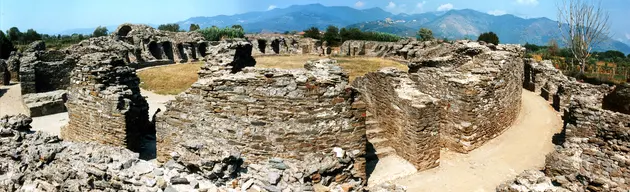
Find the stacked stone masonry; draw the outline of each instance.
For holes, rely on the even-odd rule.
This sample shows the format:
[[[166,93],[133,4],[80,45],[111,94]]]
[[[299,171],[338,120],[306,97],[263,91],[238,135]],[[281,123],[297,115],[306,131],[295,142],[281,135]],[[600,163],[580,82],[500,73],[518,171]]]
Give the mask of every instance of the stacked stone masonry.
[[[125,146],[133,150],[139,150],[142,135],[148,133],[148,105],[145,99],[140,95],[139,80],[134,69],[126,65],[123,59],[114,54],[106,53],[92,53],[81,56],[75,69],[72,73],[72,83],[68,91],[68,100],[66,104],[69,114],[69,123],[61,131],[61,136],[64,140],[86,142],[94,142],[118,146]]]
[[[322,156],[318,151],[331,151],[336,148],[350,152],[354,163],[352,174],[347,178],[364,178],[365,124],[365,104],[356,100],[359,94],[348,85],[348,77],[333,60],[324,60],[307,63],[302,70],[261,69],[248,67],[254,65],[251,55],[252,44],[242,41],[236,41],[210,46],[210,53],[217,53],[207,57],[208,62],[199,73],[201,78],[186,92],[177,96],[175,100],[169,103],[163,115],[157,117],[158,160],[165,160],[174,152],[194,162],[204,157],[196,153],[191,153],[186,143],[200,143],[211,151],[215,148],[228,149],[242,153],[246,163],[254,163],[263,162],[272,157],[302,160],[306,156]]]
[[[327,56],[332,54],[332,48],[327,45],[327,43],[315,39],[296,36],[270,34],[266,35],[262,34],[256,35],[246,35],[247,40],[252,44],[253,47],[252,56],[275,55],[312,55]]]
[[[0,85],[9,85],[10,83],[11,75],[7,64],[4,59],[0,59]]]
[[[367,121],[376,121],[380,129],[370,136],[378,154],[380,149],[386,151],[388,147],[393,148],[396,154],[411,162],[420,170],[439,166],[439,150],[444,147],[456,151],[466,153],[480,146],[487,141],[497,136],[510,126],[517,116],[520,108],[523,57],[524,51],[522,47],[511,45],[486,45],[475,42],[461,41],[453,43],[402,41],[396,45],[400,50],[389,50],[382,55],[398,55],[402,52],[413,52],[413,54],[398,58],[408,61],[410,69],[408,73],[386,70],[360,77],[354,84],[364,96],[371,116]],[[349,42],[351,46],[363,43],[365,48],[365,42]]]

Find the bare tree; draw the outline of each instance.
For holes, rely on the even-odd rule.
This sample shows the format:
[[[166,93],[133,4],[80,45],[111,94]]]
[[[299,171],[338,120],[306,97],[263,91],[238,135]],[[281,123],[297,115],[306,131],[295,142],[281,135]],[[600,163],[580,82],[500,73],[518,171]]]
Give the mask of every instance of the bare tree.
[[[587,60],[591,55],[592,48],[608,38],[609,33],[609,13],[601,8],[601,0],[599,0],[597,5],[590,3],[593,1],[587,0],[563,0],[562,5],[558,5],[558,24],[564,44],[569,47],[576,60],[580,62],[580,72],[584,73]]]

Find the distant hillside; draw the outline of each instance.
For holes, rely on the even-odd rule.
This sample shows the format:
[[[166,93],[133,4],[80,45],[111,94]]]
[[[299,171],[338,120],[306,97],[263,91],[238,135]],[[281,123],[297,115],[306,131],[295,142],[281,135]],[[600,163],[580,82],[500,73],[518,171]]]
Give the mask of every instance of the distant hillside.
[[[295,30],[300,31],[313,26],[320,28],[324,28],[330,25],[340,26],[340,27],[360,22],[379,20],[383,20],[394,15],[379,8],[359,10],[344,6],[337,6],[327,7],[320,4],[313,4],[309,5],[294,5],[287,8],[279,8],[263,12],[252,12],[230,16],[222,15],[211,17],[194,17],[177,23],[184,28],[192,24],[199,24],[201,28],[214,26],[221,27],[225,27],[237,24],[242,25],[247,32],[259,32],[263,31],[278,32],[290,31]]]
[[[551,40],[556,38],[561,44],[556,21],[545,18],[525,19],[508,14],[506,15],[496,16],[468,9],[462,10],[452,10],[442,15],[426,14],[410,15],[391,22],[384,21],[386,20],[365,22],[350,25],[347,27],[357,27],[363,30],[374,31],[389,32],[405,36],[415,36],[415,33],[419,28],[424,27],[431,29],[436,37],[440,38],[459,39],[467,37],[475,39],[483,32],[492,31],[499,35],[501,43],[523,44],[528,43],[543,45],[547,44]],[[612,39],[609,39],[597,46],[595,51],[616,50],[629,54],[630,52],[630,46],[624,43]],[[412,18],[421,18],[423,22],[414,21]]]

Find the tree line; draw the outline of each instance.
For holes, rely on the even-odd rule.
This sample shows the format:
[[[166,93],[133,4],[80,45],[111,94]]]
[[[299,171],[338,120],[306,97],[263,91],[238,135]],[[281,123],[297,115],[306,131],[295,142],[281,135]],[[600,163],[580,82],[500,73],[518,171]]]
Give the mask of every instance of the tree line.
[[[337,46],[341,45],[344,41],[349,40],[361,40],[378,41],[393,42],[397,41],[401,39],[401,37],[396,35],[382,32],[362,31],[358,28],[339,28],[331,25],[326,28],[325,32],[322,33],[317,27],[312,27],[305,30],[303,36],[315,39],[320,39],[327,42],[331,46]],[[285,32],[285,34],[294,34],[297,32]]]
[[[65,35],[61,35],[42,34],[33,29],[28,29],[24,32],[20,31],[19,27],[13,27],[9,28],[6,32],[0,31],[0,58],[7,59],[12,51],[20,50],[24,48],[31,43],[39,40],[43,40],[46,44],[48,48],[54,49],[58,49],[72,45],[78,43],[83,40],[87,39],[91,37],[97,37],[104,36],[108,35],[108,28],[100,26],[94,30],[92,34],[88,35],[79,34]]]

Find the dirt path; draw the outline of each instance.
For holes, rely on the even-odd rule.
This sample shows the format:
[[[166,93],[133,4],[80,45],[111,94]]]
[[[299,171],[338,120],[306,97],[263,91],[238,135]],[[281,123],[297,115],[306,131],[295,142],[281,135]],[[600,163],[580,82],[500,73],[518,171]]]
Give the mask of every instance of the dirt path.
[[[160,108],[162,113],[166,110],[165,106],[166,102],[170,101],[175,99],[175,95],[160,95],[153,92],[147,90],[141,89],[141,93],[142,95],[147,97],[147,101],[149,105],[149,117],[151,120],[153,115],[154,115],[158,108]]]
[[[26,107],[22,101],[21,88],[20,84],[12,84],[14,85],[6,86],[0,85],[0,116],[9,115],[28,114]]]
[[[561,131],[562,127],[562,121],[560,115],[552,109],[550,105],[539,96],[524,89],[522,99],[522,108],[518,118],[512,127],[496,138],[468,154],[461,154],[445,151],[441,152],[440,167],[418,173],[394,181],[394,182],[408,187],[408,191],[420,192],[425,191],[472,191],[476,192],[489,191],[495,191],[495,187],[525,170],[532,169],[541,169],[544,165],[545,155],[553,151],[554,147],[552,140],[553,135]]]

